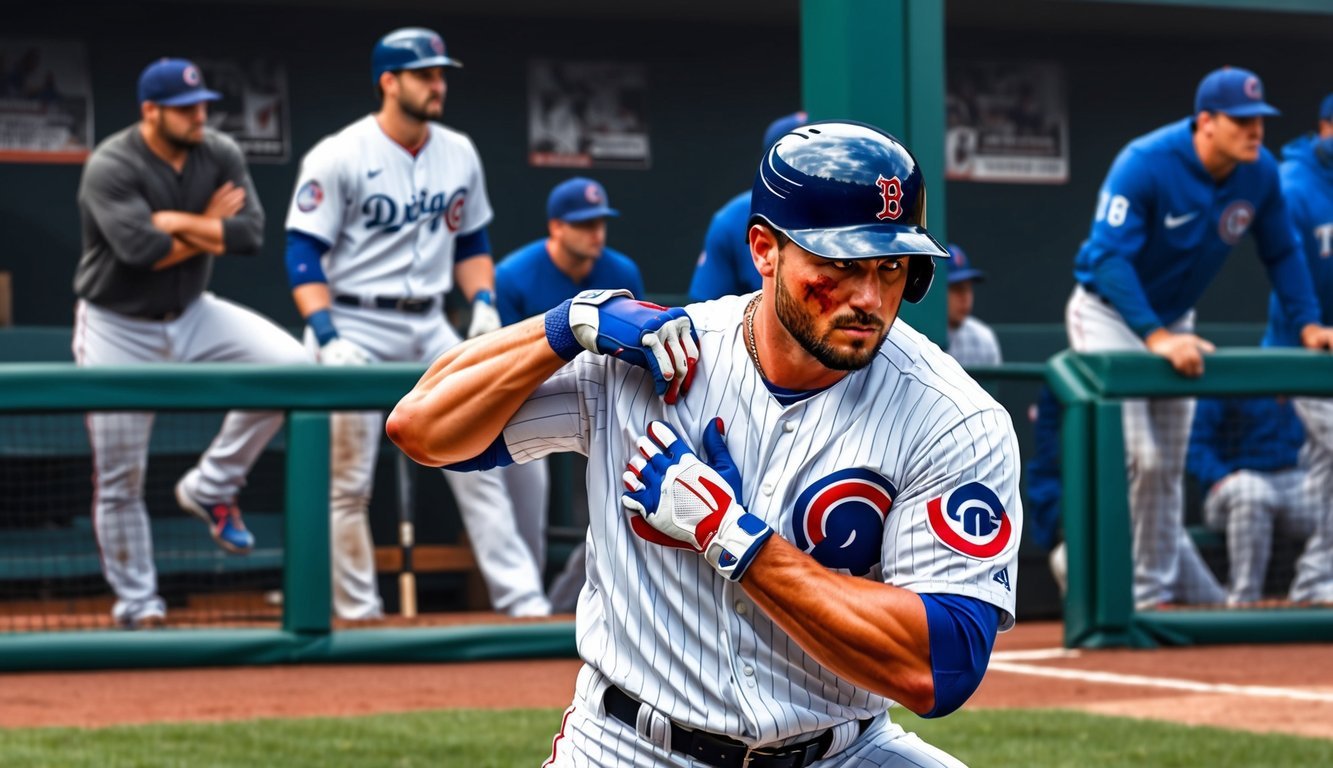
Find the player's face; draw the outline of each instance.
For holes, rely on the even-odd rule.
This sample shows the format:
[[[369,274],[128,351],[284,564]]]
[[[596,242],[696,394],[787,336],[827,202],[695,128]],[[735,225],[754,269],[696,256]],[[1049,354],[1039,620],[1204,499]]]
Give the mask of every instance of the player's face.
[[[971,280],[965,280],[949,285],[947,295],[947,325],[952,329],[958,328],[966,317],[971,313],[974,301],[974,294]]]
[[[590,261],[600,258],[606,243],[607,225],[604,217],[581,222],[573,222],[555,221],[554,236],[560,246],[567,254],[580,261]]]
[[[167,106],[156,106],[157,118],[155,122],[156,132],[165,140],[180,149],[188,149],[199,145],[203,140],[207,114],[206,101],[191,105],[171,107]]]
[[[1226,157],[1237,162],[1247,163],[1257,161],[1262,144],[1264,132],[1263,116],[1235,118],[1217,112],[1210,123],[1212,140],[1216,148]]]
[[[439,67],[402,71],[396,76],[399,85],[396,98],[400,110],[405,114],[423,122],[441,117],[447,88],[443,68]]]
[[[788,242],[779,250],[774,280],[776,287],[776,313],[781,323],[802,348],[826,368],[843,371],[858,370],[869,365],[887,337],[888,331],[898,312],[906,282],[907,257],[837,261],[823,258]]]

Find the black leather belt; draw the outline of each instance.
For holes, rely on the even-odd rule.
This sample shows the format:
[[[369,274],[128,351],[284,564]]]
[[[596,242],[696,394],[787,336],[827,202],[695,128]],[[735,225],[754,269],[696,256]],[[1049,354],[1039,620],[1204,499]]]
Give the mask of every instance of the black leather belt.
[[[1087,284],[1080,284],[1080,286],[1087,294],[1108,306],[1114,307],[1111,301],[1097,292],[1094,288]]]
[[[833,741],[833,730],[829,729],[816,738],[780,747],[751,749],[741,742],[728,737],[684,728],[671,722],[671,748],[716,768],[802,768],[823,758]],[[607,713],[636,730],[640,702],[615,686],[610,686],[604,696],[604,705]],[[860,720],[859,725],[860,733],[864,733],[872,720]]]
[[[401,297],[385,296],[363,297],[352,295],[336,295],[332,301],[342,306],[363,307],[395,310],[415,314],[423,314],[431,310],[435,303],[435,297]]]

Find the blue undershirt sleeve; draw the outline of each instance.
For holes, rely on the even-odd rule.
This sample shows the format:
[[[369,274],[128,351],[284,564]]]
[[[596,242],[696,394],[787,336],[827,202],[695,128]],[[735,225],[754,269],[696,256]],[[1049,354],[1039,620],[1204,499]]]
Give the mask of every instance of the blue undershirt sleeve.
[[[455,242],[455,264],[475,256],[490,254],[490,245],[486,227],[482,227],[474,232],[458,235]]]
[[[934,708],[922,716],[928,718],[942,717],[958,709],[976,690],[986,671],[1000,620],[1000,609],[979,599],[952,594],[920,594],[926,609],[935,700]]]
[[[327,283],[327,278],[324,273],[320,262],[322,255],[332,247],[317,237],[295,229],[288,229],[285,260],[289,281],[289,286],[293,289],[303,284],[316,282]]]
[[[465,461],[444,465],[442,468],[447,470],[461,472],[489,470],[494,468],[508,466],[515,463],[513,458],[507,448],[502,434],[495,439],[492,444],[479,455]]]

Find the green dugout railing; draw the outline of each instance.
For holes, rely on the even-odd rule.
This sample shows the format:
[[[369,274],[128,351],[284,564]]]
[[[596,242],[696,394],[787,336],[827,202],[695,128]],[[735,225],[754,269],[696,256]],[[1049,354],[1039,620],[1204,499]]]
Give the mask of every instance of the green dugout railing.
[[[386,628],[334,630],[331,623],[330,536],[328,507],[329,461],[329,411],[388,409],[413,386],[425,368],[417,364],[391,364],[335,370],[316,366],[257,366],[214,364],[164,364],[138,367],[82,369],[69,364],[11,364],[0,366],[0,414],[79,412],[95,410],[184,410],[257,409],[286,411],[286,467],[284,597],[281,629],[167,629],[149,632],[95,631],[0,633],[0,670],[237,665],[306,662],[413,662],[575,656],[573,623],[559,622],[485,626]]]
[[[1333,397],[1333,355],[1291,350],[1248,349],[1222,349],[1206,358],[1206,375],[1193,380],[1177,375],[1163,358],[1142,353],[1084,354],[1061,352],[1049,362],[1048,382],[1064,406],[1062,429],[1063,524],[1068,550],[1068,591],[1065,604],[1065,645],[1069,647],[1145,647],[1202,643],[1253,643],[1325,641],[1333,636],[1333,609],[1289,608],[1135,611],[1132,596],[1132,561],[1121,403],[1126,398],[1274,395],[1279,394]]]

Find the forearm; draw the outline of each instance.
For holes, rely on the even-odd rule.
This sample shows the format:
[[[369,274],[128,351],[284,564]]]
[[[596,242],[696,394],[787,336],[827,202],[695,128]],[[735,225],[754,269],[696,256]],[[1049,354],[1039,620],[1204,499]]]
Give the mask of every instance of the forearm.
[[[473,301],[478,291],[485,290],[495,293],[495,282],[494,263],[490,255],[478,255],[467,258],[455,265],[455,280],[459,289],[468,301]]]
[[[820,664],[857,686],[893,699],[917,714],[929,712],[935,704],[928,629],[924,604],[916,594],[894,586],[832,572],[776,535],[769,538],[741,580],[743,588],[762,610]]]
[[[200,251],[217,254],[225,253],[226,248],[223,224],[222,220],[209,216],[178,211],[159,211],[153,214],[153,222],[155,226]]]
[[[292,292],[294,302],[302,318],[306,318],[318,311],[328,309],[332,303],[330,290],[327,283],[321,282],[311,282],[298,285]]]
[[[487,448],[530,395],[565,363],[547,343],[544,317],[538,316],[458,345],[437,359],[414,387],[396,406],[387,420],[386,431],[391,440],[416,461],[425,465],[440,466],[473,458]]]
[[[170,268],[186,261],[201,253],[201,249],[179,237],[172,237],[172,248],[165,257],[153,263],[151,270],[158,271]]]

